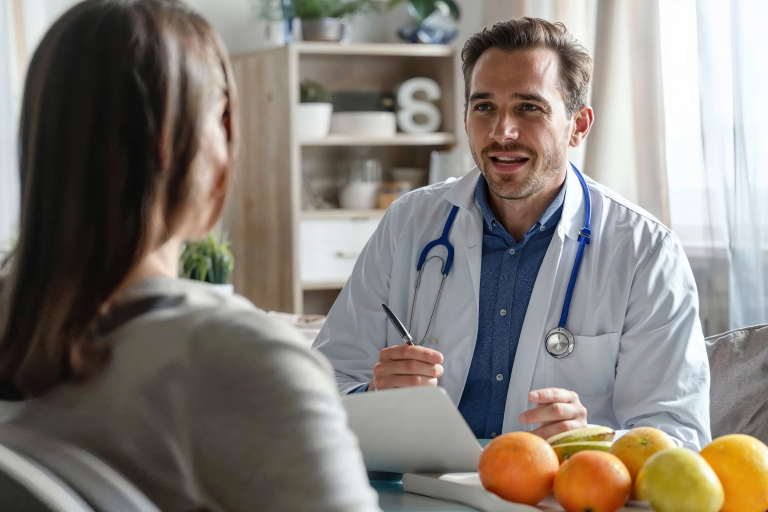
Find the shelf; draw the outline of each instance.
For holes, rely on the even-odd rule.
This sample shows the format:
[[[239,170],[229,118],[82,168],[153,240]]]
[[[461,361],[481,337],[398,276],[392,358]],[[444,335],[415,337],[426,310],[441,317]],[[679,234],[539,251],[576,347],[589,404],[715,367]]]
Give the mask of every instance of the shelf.
[[[302,146],[308,147],[331,146],[433,146],[452,145],[456,143],[456,138],[454,134],[439,132],[438,133],[416,134],[403,134],[399,133],[393,137],[363,137],[333,134],[321,139],[305,140],[298,142]]]
[[[410,57],[451,57],[454,53],[454,48],[447,45],[401,44],[378,43],[374,44],[348,44],[317,42],[300,42],[289,45],[301,55],[352,55],[375,56]]]
[[[339,209],[317,210],[302,210],[299,217],[303,220],[318,220],[339,219],[382,218],[386,210],[382,209],[360,210]]]
[[[345,286],[346,281],[334,281],[332,282],[317,282],[301,283],[302,290],[307,291],[336,290],[340,290]]]

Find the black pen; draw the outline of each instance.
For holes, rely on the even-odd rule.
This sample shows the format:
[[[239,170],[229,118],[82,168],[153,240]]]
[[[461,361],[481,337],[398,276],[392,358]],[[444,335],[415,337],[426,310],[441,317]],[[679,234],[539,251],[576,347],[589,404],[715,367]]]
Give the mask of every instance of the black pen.
[[[381,304],[388,318],[404,341],[408,345],[414,345],[412,336],[404,326],[397,316],[384,304]]]

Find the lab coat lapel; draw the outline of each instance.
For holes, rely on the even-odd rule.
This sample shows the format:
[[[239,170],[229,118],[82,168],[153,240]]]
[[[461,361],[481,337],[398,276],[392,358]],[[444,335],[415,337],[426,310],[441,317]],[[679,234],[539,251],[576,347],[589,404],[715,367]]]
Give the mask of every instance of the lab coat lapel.
[[[458,405],[462,395],[471,362],[476,341],[479,301],[479,293],[482,258],[482,214],[474,198],[474,192],[480,172],[475,168],[462,178],[444,197],[451,203],[460,208],[449,238],[454,247],[454,272],[459,276],[469,273],[473,293],[471,297],[464,291],[463,296],[471,299],[463,307],[474,307],[474,325],[467,329],[473,333],[472,337],[463,341],[460,350],[445,356],[451,358],[452,378],[443,380],[443,385],[454,403]]]
[[[482,221],[482,214],[474,199],[475,189],[481,172],[475,167],[462,177],[456,185],[445,195],[445,199],[457,206],[462,210],[456,219],[454,229],[451,234],[457,258],[460,253],[466,254],[472,281],[476,309],[479,308],[479,292],[482,257],[482,238],[483,234]]]
[[[540,268],[532,293],[521,332],[509,384],[504,418],[503,431],[532,430],[535,425],[523,427],[517,419],[521,413],[534,406],[528,400],[528,394],[531,390],[535,369],[542,364],[546,353],[543,347],[545,333],[557,325],[562,304],[553,303],[553,296],[561,296],[555,290],[565,287],[570,273],[569,261],[563,261],[563,248],[566,243],[573,243],[580,227],[583,217],[583,190],[574,172],[569,169],[566,176],[566,195],[560,222]]]

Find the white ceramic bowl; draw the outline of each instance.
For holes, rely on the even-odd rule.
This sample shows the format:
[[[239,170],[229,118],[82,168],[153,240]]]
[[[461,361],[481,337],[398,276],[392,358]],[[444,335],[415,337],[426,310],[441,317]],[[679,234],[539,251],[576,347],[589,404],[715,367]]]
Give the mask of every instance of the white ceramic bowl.
[[[397,129],[396,118],[395,113],[389,112],[341,112],[332,114],[330,132],[334,134],[352,135],[362,137],[394,137]]]

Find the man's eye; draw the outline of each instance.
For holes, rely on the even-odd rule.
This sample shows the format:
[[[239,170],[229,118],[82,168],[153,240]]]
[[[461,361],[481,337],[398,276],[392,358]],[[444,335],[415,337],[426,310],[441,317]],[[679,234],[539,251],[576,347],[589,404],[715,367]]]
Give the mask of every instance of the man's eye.
[[[474,110],[483,112],[491,109],[491,106],[487,104],[479,104],[474,107]]]
[[[541,109],[536,105],[532,104],[531,104],[524,104],[523,106],[523,110],[528,111],[536,111]]]

